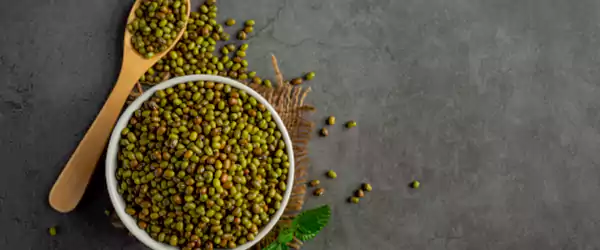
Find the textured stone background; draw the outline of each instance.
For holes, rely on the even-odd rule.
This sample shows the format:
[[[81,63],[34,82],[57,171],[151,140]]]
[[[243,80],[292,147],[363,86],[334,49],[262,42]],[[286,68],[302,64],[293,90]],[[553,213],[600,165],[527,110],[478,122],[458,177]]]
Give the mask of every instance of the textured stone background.
[[[340,126],[331,129],[331,137],[312,140],[313,177],[330,168],[338,171],[339,179],[325,182],[326,196],[308,201],[309,208],[327,202],[335,209],[331,224],[313,241],[308,243],[306,249],[468,249],[600,249],[600,203],[597,199],[600,188],[599,80],[600,76],[599,1],[589,0],[269,0],[238,1],[219,0],[220,18],[256,19],[258,31],[250,41],[249,62],[262,76],[272,76],[268,54],[277,54],[284,74],[291,77],[314,69],[319,77],[307,84],[314,89],[308,101],[320,108],[314,117],[318,123],[332,113],[341,121],[356,119],[360,126],[347,132]],[[78,209],[66,216],[52,211],[47,204],[47,194],[52,184],[108,94],[118,74],[124,19],[132,2],[125,0],[25,0],[5,2],[0,10],[0,228],[0,249],[144,249],[133,239],[111,228],[103,212],[109,205],[100,168]],[[345,199],[361,181],[372,181],[375,190],[358,205],[345,204]],[[420,191],[409,190],[405,185],[415,177],[423,182]],[[59,235],[51,239],[47,234],[48,226],[59,225]]]

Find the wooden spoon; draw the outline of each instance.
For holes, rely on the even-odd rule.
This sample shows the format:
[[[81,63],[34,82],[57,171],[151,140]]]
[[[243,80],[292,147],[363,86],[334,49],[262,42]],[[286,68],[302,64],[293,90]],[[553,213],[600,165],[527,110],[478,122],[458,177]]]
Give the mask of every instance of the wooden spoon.
[[[124,36],[124,46],[122,68],[116,84],[103,107],[74,152],[56,181],[49,194],[49,203],[56,211],[64,213],[69,212],[75,208],[82,197],[84,192],[98,161],[104,150],[113,127],[132,89],[141,76],[153,65],[170,50],[174,47],[177,42],[182,36],[187,25],[187,18],[184,27],[169,48],[149,59],[142,56],[134,49],[131,43],[132,34],[126,29]],[[132,22],[135,17],[135,11],[144,0],[137,0],[131,10],[127,22],[128,23]],[[185,0],[187,7],[187,16],[189,19],[190,11],[190,0]]]

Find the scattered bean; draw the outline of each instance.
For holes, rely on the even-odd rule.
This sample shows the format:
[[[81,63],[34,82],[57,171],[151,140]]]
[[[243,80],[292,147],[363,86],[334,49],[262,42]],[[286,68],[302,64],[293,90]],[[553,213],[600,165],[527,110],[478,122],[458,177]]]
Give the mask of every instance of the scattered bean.
[[[234,20],[236,19],[231,18],[227,19],[225,23],[226,23],[227,26],[231,26],[235,25],[236,21]]]
[[[364,197],[364,193],[363,190],[360,189],[355,192],[355,196],[360,198]]]
[[[318,186],[320,183],[320,181],[318,180],[312,180],[311,182],[310,180],[309,186],[314,187]]]
[[[334,125],[336,120],[334,116],[329,116],[327,120],[327,124],[330,125]]]
[[[352,128],[357,126],[357,122],[355,121],[350,121],[346,123],[346,127],[348,128]]]
[[[303,81],[302,78],[294,78],[291,82],[291,84],[295,85],[299,85],[302,84]]]
[[[320,135],[324,137],[328,136],[329,134],[328,130],[326,128],[322,128],[320,131]]]
[[[315,73],[314,72],[310,72],[306,74],[305,77],[306,80],[311,80],[315,77]]]
[[[318,188],[314,191],[314,195],[317,196],[322,196],[324,194],[325,190],[324,188]]]
[[[332,171],[334,170],[329,170],[327,173],[327,177],[332,178],[330,179],[334,179],[338,177],[337,176],[336,172]]]
[[[366,183],[365,182],[362,186],[362,190],[366,191],[367,192],[371,192],[372,190],[372,186],[370,184]]]

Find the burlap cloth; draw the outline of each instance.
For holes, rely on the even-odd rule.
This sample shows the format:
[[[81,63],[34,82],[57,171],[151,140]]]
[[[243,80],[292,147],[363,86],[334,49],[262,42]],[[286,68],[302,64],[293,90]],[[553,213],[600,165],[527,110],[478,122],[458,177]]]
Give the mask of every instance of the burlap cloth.
[[[289,224],[294,217],[302,211],[306,193],[307,171],[309,166],[308,147],[308,143],[313,132],[314,124],[307,117],[314,111],[314,107],[304,104],[304,99],[310,91],[310,87],[294,86],[283,80],[283,76],[280,71],[275,56],[272,56],[272,61],[277,80],[272,88],[268,88],[264,86],[254,84],[248,85],[264,97],[275,109],[280,116],[285,125],[292,140],[295,163],[295,172],[294,183],[291,196],[283,214],[278,223],[269,234],[253,247],[253,249],[262,249],[268,245],[276,239],[281,226]],[[124,228],[122,224],[114,212],[111,217],[113,226],[120,228]],[[131,100],[135,99],[143,91],[142,86],[138,84],[136,89],[132,90]],[[290,248],[298,249],[302,246],[302,242],[295,238],[294,241],[288,244]]]

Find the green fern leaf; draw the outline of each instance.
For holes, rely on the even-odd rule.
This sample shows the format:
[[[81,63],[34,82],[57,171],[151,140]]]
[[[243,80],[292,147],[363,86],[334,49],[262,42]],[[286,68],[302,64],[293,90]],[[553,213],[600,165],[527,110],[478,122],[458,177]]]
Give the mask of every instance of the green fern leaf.
[[[329,221],[331,214],[331,208],[327,205],[323,205],[323,206],[313,209],[305,211],[301,213],[294,219],[292,223],[292,227],[297,229],[296,232],[296,237],[303,241],[309,240],[313,238],[326,226]]]
[[[305,242],[303,241],[307,241],[313,239],[317,235],[316,233],[312,234],[306,234],[299,232],[298,233],[297,231],[296,236],[299,240]]]
[[[285,228],[280,231],[277,240],[280,244],[281,243],[285,244],[292,241],[294,237],[294,233],[295,229],[290,227],[291,228]]]
[[[280,243],[276,241],[274,241],[274,242],[267,246],[268,247],[263,248],[263,250],[287,250],[289,249],[287,245],[283,243]]]

